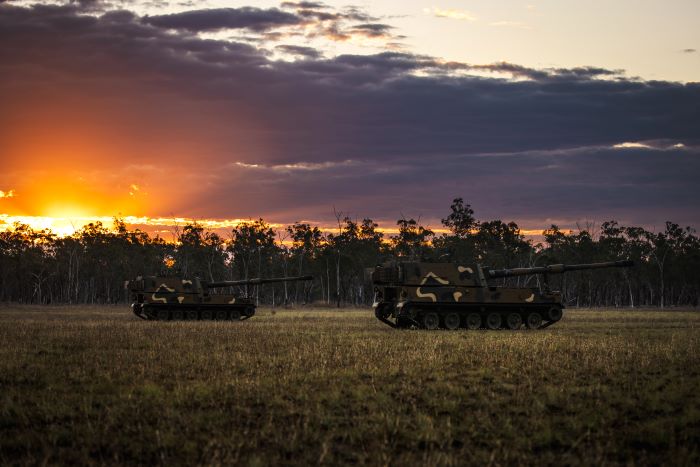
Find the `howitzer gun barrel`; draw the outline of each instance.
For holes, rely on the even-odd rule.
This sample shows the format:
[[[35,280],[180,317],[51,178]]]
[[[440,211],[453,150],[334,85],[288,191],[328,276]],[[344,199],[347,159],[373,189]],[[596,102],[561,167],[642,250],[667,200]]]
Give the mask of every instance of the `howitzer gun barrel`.
[[[570,271],[618,267],[631,267],[634,265],[633,261],[626,260],[616,261],[596,263],[571,265],[559,264],[549,265],[540,267],[491,270],[487,271],[488,278],[494,278],[509,277],[536,274],[555,274],[564,273]]]
[[[313,280],[313,276],[307,275],[305,276],[271,278],[257,278],[245,280],[227,281],[210,282],[205,285],[209,288],[213,288],[246,285],[257,285],[270,283]]]

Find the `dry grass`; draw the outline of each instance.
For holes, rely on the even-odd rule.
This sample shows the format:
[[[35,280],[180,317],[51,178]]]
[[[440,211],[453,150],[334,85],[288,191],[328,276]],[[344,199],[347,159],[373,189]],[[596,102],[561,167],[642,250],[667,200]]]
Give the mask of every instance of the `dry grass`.
[[[121,307],[0,307],[0,464],[59,464],[242,464],[247,465],[341,463],[409,465],[494,464],[698,464],[700,457],[700,313],[643,311],[568,311],[563,322],[544,331],[435,331],[395,331],[378,322],[369,311],[262,311],[249,321],[238,323],[165,323],[140,321]]]

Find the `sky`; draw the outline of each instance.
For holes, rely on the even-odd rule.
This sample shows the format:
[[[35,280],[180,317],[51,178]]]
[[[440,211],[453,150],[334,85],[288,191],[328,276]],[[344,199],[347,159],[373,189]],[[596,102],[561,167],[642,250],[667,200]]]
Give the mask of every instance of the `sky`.
[[[68,233],[91,219],[109,219],[116,214],[152,232],[195,219],[226,230],[240,219],[263,218],[277,225],[300,221],[332,226],[335,211],[357,218],[371,217],[389,229],[400,217],[412,217],[437,228],[456,196],[473,205],[477,218],[515,221],[527,232],[536,232],[555,224],[567,229],[611,219],[658,230],[669,220],[700,228],[700,27],[700,3],[695,0],[534,1],[346,2],[98,1],[36,3],[0,0],[0,230],[18,220]]]

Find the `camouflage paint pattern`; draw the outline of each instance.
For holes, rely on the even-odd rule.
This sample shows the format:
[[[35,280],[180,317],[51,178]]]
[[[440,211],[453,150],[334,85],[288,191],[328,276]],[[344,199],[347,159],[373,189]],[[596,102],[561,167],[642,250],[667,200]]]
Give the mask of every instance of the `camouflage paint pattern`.
[[[312,280],[311,276],[243,280],[239,281],[225,281],[209,283],[198,278],[188,279],[172,276],[139,276],[134,280],[126,282],[125,286],[131,293],[133,302],[132,307],[134,314],[144,319],[171,320],[189,319],[194,320],[231,320],[246,319],[254,315],[256,306],[254,301],[249,297],[230,294],[211,293],[211,289],[247,285],[258,285],[268,283],[304,280]]]
[[[389,269],[382,278],[382,272],[378,272],[373,278],[375,285],[384,284],[397,290],[399,301],[443,303],[525,303],[546,302],[557,303],[560,299],[560,293],[542,294],[538,288],[509,288],[489,286],[485,279],[482,268],[478,265],[463,265],[448,263],[401,263],[394,266],[379,266],[376,270]],[[380,279],[389,279],[385,283]]]
[[[535,268],[525,268],[496,270],[476,265],[449,263],[403,262],[390,262],[376,267],[372,272],[372,278],[375,288],[375,313],[378,319],[394,327],[418,326],[432,328],[438,318],[445,327],[452,328],[456,325],[465,325],[466,316],[471,314],[471,320],[481,319],[482,324],[490,320],[489,328],[498,328],[505,319],[511,329],[516,329],[523,323],[527,323],[528,327],[547,327],[562,318],[561,292],[551,291],[546,284],[546,274],[561,273],[572,270],[593,269],[608,267],[629,267],[633,264],[628,261],[581,265],[554,265]],[[542,290],[536,287],[501,287],[488,284],[488,279],[528,275],[529,274],[545,274],[545,286]]]
[[[139,276],[134,283],[142,282],[143,286],[137,292],[141,296],[140,303],[167,304],[218,304],[223,305],[236,303],[237,297],[229,294],[211,294],[205,282],[196,278],[191,280],[178,277]]]

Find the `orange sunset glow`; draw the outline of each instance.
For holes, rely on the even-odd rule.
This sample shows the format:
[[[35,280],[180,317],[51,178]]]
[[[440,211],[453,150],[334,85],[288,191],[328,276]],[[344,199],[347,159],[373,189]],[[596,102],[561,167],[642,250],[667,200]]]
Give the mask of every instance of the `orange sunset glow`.
[[[15,196],[3,200],[3,207],[14,214],[19,215],[54,217],[71,217],[104,216],[115,215],[122,212],[138,215],[144,212],[147,194],[140,191],[133,192],[129,185],[100,186],[99,182],[89,181],[81,177],[69,180],[48,176],[35,178],[31,183],[12,190]]]

